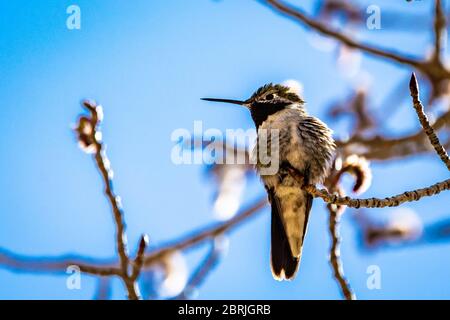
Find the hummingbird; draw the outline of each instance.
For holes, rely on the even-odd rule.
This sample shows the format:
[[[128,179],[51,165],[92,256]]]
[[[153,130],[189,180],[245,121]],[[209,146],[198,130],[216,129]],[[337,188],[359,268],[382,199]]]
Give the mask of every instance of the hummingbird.
[[[302,189],[302,185],[322,183],[329,173],[335,151],[335,143],[332,137],[332,131],[321,120],[308,114],[305,108],[305,103],[299,95],[286,86],[270,83],[260,87],[248,100],[239,100],[208,98],[202,100],[235,104],[246,107],[249,111],[258,133],[258,137],[254,152],[263,147],[259,138],[264,131],[270,138],[263,141],[272,141],[270,137],[276,130],[278,138],[276,151],[279,165],[276,171],[269,174],[264,174],[264,166],[256,161],[256,170],[260,176],[268,195],[268,199],[271,206],[271,256],[270,260],[272,275],[278,281],[294,279],[298,271],[309,217],[313,201],[313,197]],[[293,176],[292,171],[301,176],[303,181],[299,181],[298,176]]]

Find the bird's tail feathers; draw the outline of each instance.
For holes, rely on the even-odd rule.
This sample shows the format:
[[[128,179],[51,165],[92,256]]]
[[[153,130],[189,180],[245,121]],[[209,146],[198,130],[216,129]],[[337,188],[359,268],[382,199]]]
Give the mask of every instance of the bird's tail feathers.
[[[273,276],[276,280],[290,280],[294,278],[298,270],[300,259],[300,254],[297,258],[293,255],[290,246],[281,217],[281,209],[280,202],[273,193],[269,193],[269,198],[270,196],[272,210],[271,219],[271,269]]]
[[[289,194],[289,196],[280,198],[276,195],[273,189],[268,191],[272,214],[271,215],[271,268],[274,278],[278,280],[290,280],[294,278],[298,270],[301,259],[303,244],[309,218],[309,214],[312,206],[313,197],[308,193],[301,191],[299,193]]]

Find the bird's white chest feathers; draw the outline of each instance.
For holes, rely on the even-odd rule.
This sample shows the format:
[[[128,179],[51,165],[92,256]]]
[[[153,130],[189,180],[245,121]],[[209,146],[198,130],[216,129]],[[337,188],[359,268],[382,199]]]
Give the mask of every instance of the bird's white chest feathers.
[[[304,146],[304,142],[299,132],[298,126],[304,113],[294,108],[292,109],[286,109],[269,116],[261,125],[258,130],[258,138],[264,130],[264,134],[267,134],[273,151],[277,152],[279,157],[280,162],[287,161],[293,166],[298,169],[303,170],[305,160],[310,159],[308,154],[312,150],[306,150]],[[275,132],[279,139],[270,140]],[[277,142],[278,146],[273,146],[274,141]],[[258,139],[258,143],[265,140],[263,139]]]

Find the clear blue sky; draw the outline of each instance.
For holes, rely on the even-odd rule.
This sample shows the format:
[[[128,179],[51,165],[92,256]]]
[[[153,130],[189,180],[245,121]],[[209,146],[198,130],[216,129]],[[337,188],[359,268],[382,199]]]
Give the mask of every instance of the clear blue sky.
[[[101,193],[101,182],[91,159],[78,148],[71,127],[80,111],[79,100],[92,97],[104,105],[105,117],[103,132],[115,173],[115,188],[122,197],[127,221],[130,247],[134,248],[141,233],[148,233],[153,246],[213,221],[211,210],[212,188],[204,178],[202,166],[175,166],[170,159],[172,131],[178,128],[192,129],[194,120],[202,120],[206,128],[251,128],[253,124],[245,110],[212,105],[198,100],[204,96],[243,98],[264,83],[296,79],[304,83],[304,97],[311,113],[330,123],[337,135],[345,134],[345,125],[334,123],[325,117],[325,107],[332,99],[345,98],[354,81],[336,70],[334,53],[320,51],[311,45],[311,34],[292,22],[277,15],[256,1],[229,0],[113,1],[88,0],[66,1],[50,1],[0,0],[0,126],[2,130],[0,137],[0,246],[18,253],[37,256],[70,253],[106,258],[114,254],[114,227],[108,205]],[[228,256],[207,280],[200,292],[200,298],[310,299],[314,298],[339,299],[340,295],[327,260],[329,243],[326,214],[320,201],[315,201],[299,276],[294,282],[280,283],[273,280],[269,266],[269,233],[270,219],[268,210],[232,234]],[[357,231],[349,214],[343,217],[341,232],[343,236],[342,254],[346,273],[360,299],[412,298],[450,298],[450,286],[444,285],[450,278],[450,243],[364,253],[358,247]],[[384,196],[431,184],[449,175],[434,154],[386,164],[373,164],[374,175],[373,186],[364,196]],[[16,274],[0,268],[0,298],[90,299],[95,292],[96,278],[82,276],[82,290],[66,290],[66,276]],[[362,67],[373,79],[371,94],[376,109],[393,86],[412,71],[363,56]],[[430,34],[424,30],[409,34],[382,29],[360,33],[361,38],[420,55],[429,47]],[[390,107],[399,109],[397,115],[385,123],[386,134],[399,135],[418,130],[418,124],[408,100]],[[448,215],[449,193],[406,206],[418,212],[425,223],[430,223]],[[413,2],[370,1],[379,3],[383,11],[394,8],[405,14],[420,14],[426,23],[430,13],[429,1]],[[66,29],[66,7],[75,3],[81,7],[82,30]],[[382,272],[382,289],[368,290],[366,284],[368,265],[379,265]],[[245,194],[247,204],[264,193],[262,186],[256,185]],[[124,298],[120,282],[115,281],[113,298]],[[305,1],[304,8],[312,10],[314,1]]]

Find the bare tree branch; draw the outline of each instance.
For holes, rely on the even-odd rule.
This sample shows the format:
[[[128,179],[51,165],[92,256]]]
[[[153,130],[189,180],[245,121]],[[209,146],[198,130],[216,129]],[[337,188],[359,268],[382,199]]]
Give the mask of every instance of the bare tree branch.
[[[195,231],[188,235],[172,242],[148,254],[144,260],[144,265],[147,266],[153,264],[166,255],[174,251],[195,247],[206,240],[210,239],[230,231],[238,226],[249,218],[253,216],[261,209],[267,205],[267,199],[264,197],[248,208],[243,210],[233,218],[223,223],[201,230]]]
[[[446,26],[446,18],[442,6],[442,0],[435,0],[435,6],[434,29],[434,38],[435,36],[434,45],[433,60],[441,63],[442,42],[444,41],[445,30]]]
[[[350,140],[346,141],[337,140],[336,143],[339,148],[347,148],[353,145],[359,145],[368,148],[392,148],[397,146],[401,144],[414,143],[422,143],[426,140],[426,135],[423,130],[419,130],[419,131],[411,135],[406,136],[399,138],[389,138],[378,136],[371,138],[366,138],[359,136],[352,137]],[[433,125],[434,130],[439,130],[445,127],[450,124],[450,111],[447,111],[438,118]]]
[[[218,249],[216,244],[217,238],[211,241],[211,248],[207,254],[205,258],[199,265],[197,269],[193,274],[191,278],[182,293],[175,298],[175,300],[185,300],[191,298],[192,291],[197,289],[205,280],[207,276],[208,276],[218,263],[219,259],[221,255],[220,249]]]
[[[300,23],[307,26],[323,35],[330,37],[353,49],[357,49],[383,59],[389,61],[411,66],[421,71],[429,80],[431,85],[432,91],[430,98],[430,102],[441,95],[445,94],[445,84],[450,78],[450,70],[447,69],[440,60],[439,53],[430,59],[420,59],[416,57],[412,57],[403,53],[395,53],[385,48],[378,48],[374,46],[361,43],[342,33],[331,28],[308,16],[300,9],[279,0],[259,0],[264,4],[279,13]],[[443,19],[439,11],[440,5],[440,0],[436,5],[438,9],[436,9],[437,17],[435,25],[436,49],[441,50],[441,44],[442,32],[446,25],[445,18]]]
[[[404,54],[390,52],[390,50],[382,48],[377,48],[373,46],[361,43],[338,31],[334,30],[323,24],[309,17],[300,9],[287,4],[284,2],[277,0],[261,0],[261,2],[278,12],[317,31],[323,35],[330,37],[337,40],[351,48],[358,49],[364,52],[396,62],[417,68],[421,68],[421,61],[417,58],[408,57],[408,55]]]
[[[68,256],[50,257],[30,257],[21,255],[17,255],[0,248],[0,266],[4,267],[13,271],[20,272],[61,273],[65,272],[68,266],[74,265],[79,267],[80,271],[95,275],[108,276],[115,275],[120,277],[124,276],[120,267],[115,267],[113,262],[109,260],[105,261],[95,260],[90,258],[67,255]],[[233,218],[223,223],[209,227],[199,229],[182,238],[155,250],[147,255],[144,254],[147,241],[144,236],[141,239],[139,249],[133,264],[133,269],[139,269],[139,265],[147,267],[158,261],[167,254],[177,250],[182,250],[194,247],[209,239],[213,239],[236,228],[256,214],[267,205],[267,199],[262,198]]]
[[[423,107],[419,97],[419,89],[417,81],[414,72],[411,77],[410,84],[410,90],[413,101],[413,105],[416,112],[421,125],[429,140],[444,164],[447,166],[448,170],[450,170],[450,159],[446,151],[442,145],[441,145],[437,136],[430,124],[426,115]]]
[[[121,276],[121,269],[108,262],[97,261],[87,262],[93,259],[75,256],[45,257],[30,257],[13,253],[4,249],[0,249],[0,266],[15,272],[51,273],[66,273],[68,266],[76,266],[83,272],[94,275],[105,276]]]
[[[332,244],[330,250],[330,262],[332,266],[334,272],[334,276],[338,283],[341,289],[343,296],[348,300],[355,300],[356,296],[353,292],[351,288],[349,283],[345,277],[343,270],[342,262],[340,256],[340,247],[339,222],[342,211],[344,207],[328,204],[327,209],[329,213],[329,230],[332,240]]]
[[[329,259],[333,270],[333,274],[341,290],[343,296],[348,300],[356,300],[356,296],[353,292],[349,283],[345,277],[343,267],[343,265],[340,254],[340,246],[341,238],[339,232],[339,224],[340,218],[346,208],[345,206],[340,206],[332,204],[327,204],[327,210],[329,214],[329,231],[331,239],[330,255]],[[350,166],[345,166],[338,171],[334,170],[327,179],[325,183],[332,192],[338,194],[343,194],[343,192],[339,185],[340,180],[345,173],[353,171],[355,169]],[[358,185],[362,183],[357,178],[353,189],[358,190]],[[294,171],[291,174],[298,177],[298,173]]]
[[[417,156],[423,154],[430,154],[432,150],[428,145],[424,139],[423,143],[416,141],[408,142],[403,144],[399,144],[398,146],[390,148],[389,147],[385,149],[379,148],[367,150],[366,152],[359,153],[357,154],[363,156],[366,158],[371,160],[384,161],[388,160],[392,161],[407,157],[413,156]],[[444,148],[450,148],[450,139],[443,143]]]
[[[113,182],[111,178],[112,173],[111,168],[106,166],[106,163],[110,164],[103,147],[103,143],[99,140],[98,127],[101,120],[98,113],[98,107],[93,101],[84,101],[84,105],[91,114],[91,125],[93,129],[91,132],[91,136],[95,149],[94,157],[103,181],[105,190],[104,191],[107,198],[112,208],[114,215],[114,219],[116,227],[116,237],[118,254],[119,254],[122,270],[126,275],[128,266],[128,260],[126,244],[125,223],[123,219],[123,213],[120,207],[118,199],[113,190]]]
[[[331,204],[342,205],[353,208],[378,208],[399,206],[401,204],[405,202],[417,201],[423,197],[428,197],[436,195],[445,190],[450,190],[450,179],[448,179],[425,188],[405,192],[394,196],[381,199],[377,198],[359,199],[354,199],[347,196],[343,197],[331,194],[325,189],[318,189],[312,185],[307,185],[302,188],[305,190],[316,198],[322,198],[327,203]]]
[[[101,107],[91,101],[83,101],[84,106],[90,113],[90,118],[84,117],[80,118],[80,126],[77,128],[80,136],[80,141],[83,141],[86,147],[90,147],[94,152],[94,158],[102,178],[104,185],[104,192],[111,206],[113,213],[116,229],[116,245],[120,261],[121,271],[121,277],[127,289],[129,299],[135,300],[139,299],[139,295],[135,279],[131,279],[128,271],[130,263],[128,256],[126,244],[127,240],[125,231],[126,227],[120,203],[119,197],[115,195],[113,190],[112,171],[110,167],[110,162],[106,155],[103,144],[101,140],[101,133],[99,127],[103,116]],[[82,126],[83,120],[88,120],[90,123],[90,127]]]

